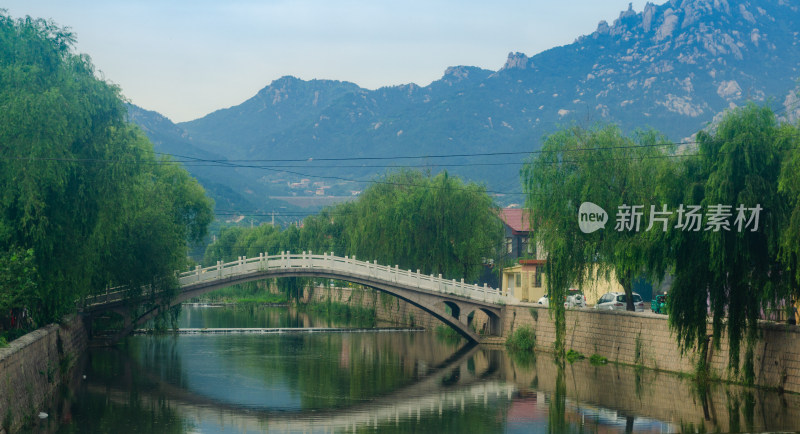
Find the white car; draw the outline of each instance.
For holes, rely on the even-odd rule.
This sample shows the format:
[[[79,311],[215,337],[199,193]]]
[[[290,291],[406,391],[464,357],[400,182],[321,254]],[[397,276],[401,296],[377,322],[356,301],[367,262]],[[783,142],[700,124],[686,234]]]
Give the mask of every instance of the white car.
[[[624,292],[610,292],[605,294],[600,298],[595,306],[595,309],[604,310],[626,310],[627,306],[626,296]],[[644,303],[642,297],[637,293],[633,292],[632,294],[634,307],[636,312],[644,312]]]
[[[581,308],[586,307],[586,302],[585,297],[580,290],[576,289],[569,289],[567,294],[565,298],[564,304],[565,308],[572,308],[577,307]],[[549,307],[549,296],[546,294],[538,300],[538,304],[545,307]]]
[[[570,288],[567,294],[565,303],[564,304],[565,308],[586,308],[586,301],[585,297],[582,292],[578,289]]]

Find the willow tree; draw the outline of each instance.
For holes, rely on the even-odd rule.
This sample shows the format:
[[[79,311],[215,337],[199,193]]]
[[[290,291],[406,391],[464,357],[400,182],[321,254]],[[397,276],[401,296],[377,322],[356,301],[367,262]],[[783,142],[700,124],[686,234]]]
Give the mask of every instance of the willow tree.
[[[794,301],[800,298],[800,147],[797,142],[800,135],[800,128],[796,127],[783,126],[783,136],[794,138],[784,159],[779,182],[779,191],[786,196],[790,207],[781,240],[780,256],[781,262],[785,264],[790,279],[791,291],[791,296]],[[787,306],[790,314],[795,314],[789,305]]]
[[[546,267],[548,293],[552,300],[561,300],[570,286],[583,286],[587,280],[615,276],[627,294],[627,310],[633,310],[632,285],[637,277],[649,275],[657,279],[662,277],[668,263],[666,251],[661,247],[666,226],[660,219],[648,220],[645,216],[659,216],[654,211],[663,212],[660,206],[669,190],[662,187],[674,168],[666,162],[665,145],[655,133],[641,133],[632,138],[623,136],[617,127],[608,126],[589,130],[576,127],[560,131],[547,138],[539,154],[526,162],[522,174],[534,235],[548,255]],[[596,219],[604,219],[605,226],[592,231],[582,231],[579,226],[579,210],[586,201],[598,206]],[[551,303],[557,330],[556,351],[563,352],[564,315],[562,303]],[[616,224],[609,223],[616,215]]]
[[[46,20],[27,18],[15,20],[0,12],[0,256],[14,257],[20,251],[31,257],[34,285],[27,285],[23,299],[37,323],[56,320],[74,309],[77,299],[115,284],[128,283],[140,286],[154,282],[166,283],[185,262],[187,240],[202,236],[211,218],[211,204],[197,182],[172,163],[155,159],[152,145],[139,130],[126,122],[126,111],[118,88],[98,79],[88,57],[73,53],[74,36],[68,31]]]
[[[797,147],[798,140],[796,128],[779,125],[770,109],[749,105],[729,112],[715,130],[700,132],[697,137],[699,157],[686,160],[682,193],[685,210],[697,206],[703,217],[691,228],[682,227],[674,231],[670,242],[675,254],[674,280],[668,306],[671,324],[683,349],[696,347],[705,352],[708,331],[707,314],[711,315],[713,344],[718,347],[724,330],[727,334],[729,349],[729,366],[734,374],[739,373],[741,342],[747,340],[744,369],[745,379],[753,379],[753,344],[758,334],[757,322],[764,310],[776,306],[789,295],[790,287],[786,265],[780,259],[781,240],[785,233],[791,199],[779,189],[779,177],[784,156],[790,148]],[[786,191],[792,191],[792,166],[790,162],[784,169]]]
[[[484,187],[473,183],[466,183],[443,172],[432,177],[419,172],[406,170],[388,174],[366,189],[348,211],[344,232],[347,238],[348,252],[366,260],[372,260],[409,269],[420,269],[422,273],[441,274],[447,278],[477,279],[483,267],[484,259],[493,257],[495,248],[502,242],[502,225],[496,214],[496,208]]]
[[[303,220],[303,225],[300,238],[300,245],[303,250],[310,250],[314,252],[332,252],[344,255],[348,252],[347,238],[345,235],[346,228],[351,224],[351,217],[356,207],[356,203],[352,202],[345,202],[332,207],[326,207],[317,214],[308,217]]]

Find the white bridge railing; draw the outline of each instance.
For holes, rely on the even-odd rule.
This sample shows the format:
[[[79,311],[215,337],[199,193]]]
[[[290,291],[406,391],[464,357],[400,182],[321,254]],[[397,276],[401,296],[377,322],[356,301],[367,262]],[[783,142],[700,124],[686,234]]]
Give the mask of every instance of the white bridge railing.
[[[205,268],[198,266],[193,270],[178,274],[179,282],[182,288],[198,283],[213,281],[262,271],[296,269],[315,269],[342,275],[342,280],[349,276],[364,278],[370,281],[401,285],[429,293],[448,294],[496,304],[516,304],[520,301],[512,295],[507,295],[498,290],[485,285],[481,286],[460,281],[443,279],[441,275],[435,276],[401,269],[397,266],[393,267],[358,260],[354,257],[340,257],[326,253],[321,255],[308,253],[296,254],[282,252],[281,254],[269,256],[262,253],[257,257],[250,258],[242,257],[235,261],[225,263],[218,261],[216,265]],[[121,300],[124,296],[124,291],[117,291],[87,299],[87,305],[101,304]]]

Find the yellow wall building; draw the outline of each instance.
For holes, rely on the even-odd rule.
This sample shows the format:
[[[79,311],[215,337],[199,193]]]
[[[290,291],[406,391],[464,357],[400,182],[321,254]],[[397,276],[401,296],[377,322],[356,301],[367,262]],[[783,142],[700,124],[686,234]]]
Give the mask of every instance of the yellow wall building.
[[[544,260],[534,259],[520,259],[519,264],[509,268],[504,269],[502,273],[502,289],[504,294],[512,295],[522,301],[536,302],[546,293],[546,282],[544,272]]]
[[[504,294],[512,295],[522,301],[536,303],[546,292],[546,276],[544,272],[545,260],[541,259],[519,259],[519,264],[503,270],[502,275],[502,289]],[[625,292],[612,271],[608,278],[598,277],[590,278],[585,281],[582,289],[588,305],[594,305],[601,296],[608,292]],[[592,276],[596,276],[596,266]]]
[[[505,226],[505,243],[507,259],[516,261],[517,265],[502,270],[501,287],[504,294],[512,295],[522,301],[536,303],[546,292],[546,277],[545,272],[546,254],[542,246],[534,241],[530,217],[527,211],[519,208],[507,208],[500,210],[498,215]],[[616,291],[622,292],[623,288],[618,283],[615,276],[612,272],[608,278],[596,278],[586,279],[583,290],[588,305],[593,305],[604,293]],[[591,276],[596,276],[597,266]]]

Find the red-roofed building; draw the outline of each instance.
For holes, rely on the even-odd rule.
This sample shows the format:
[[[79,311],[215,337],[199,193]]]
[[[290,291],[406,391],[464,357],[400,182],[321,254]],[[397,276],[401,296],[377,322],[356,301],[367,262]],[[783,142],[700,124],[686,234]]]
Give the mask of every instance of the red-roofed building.
[[[529,219],[530,211],[516,208],[506,208],[499,211],[499,216],[505,227],[505,250],[506,258],[514,261],[514,265],[503,270],[501,287],[504,292],[512,295],[523,301],[536,302],[545,292],[544,268],[545,258],[541,249],[537,249],[532,239],[533,235]]]
[[[540,246],[536,246],[533,240],[533,233],[530,223],[530,210],[508,208],[500,210],[499,215],[505,226],[505,252],[509,261],[503,261],[507,264],[512,261],[513,265],[503,269],[501,279],[501,288],[504,293],[512,295],[522,301],[536,303],[546,292],[547,278],[544,272],[546,263],[546,253]],[[612,278],[594,278],[586,281],[583,288],[588,303],[592,304],[604,293],[612,291],[622,291],[621,287],[612,274]]]
[[[499,216],[505,227],[505,252],[509,257],[514,258],[527,257],[536,255],[536,250],[534,245],[530,241],[532,234],[529,218],[529,211],[515,208],[500,209]]]

